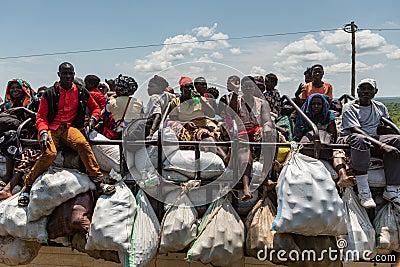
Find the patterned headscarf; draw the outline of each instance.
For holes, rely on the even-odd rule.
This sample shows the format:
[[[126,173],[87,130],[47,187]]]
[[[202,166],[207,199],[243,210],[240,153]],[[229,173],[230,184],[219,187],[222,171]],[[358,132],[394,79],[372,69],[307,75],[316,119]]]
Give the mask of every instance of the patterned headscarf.
[[[333,112],[329,110],[330,102],[328,96],[323,94],[311,94],[306,100],[303,105],[301,109],[306,115],[314,124],[318,124],[325,125],[336,119]],[[312,129],[306,122],[306,121],[301,118],[298,114],[296,118],[295,129],[295,135],[297,139],[301,139],[304,135]],[[322,98],[322,109],[320,114],[314,115],[312,111],[311,105],[312,101],[316,97]]]
[[[114,81],[117,89],[120,93],[120,95],[125,96],[129,96],[134,94],[138,88],[138,84],[137,83],[133,77],[125,76],[124,77],[121,73]]]
[[[14,101],[15,101],[11,96],[9,92],[10,86],[14,83],[18,83],[21,87],[24,93],[23,107],[29,108],[30,105],[35,95],[35,92],[33,88],[31,88],[30,84],[27,82],[21,79],[14,79],[12,80],[11,80],[7,83],[4,108],[6,109],[6,110],[14,107]]]

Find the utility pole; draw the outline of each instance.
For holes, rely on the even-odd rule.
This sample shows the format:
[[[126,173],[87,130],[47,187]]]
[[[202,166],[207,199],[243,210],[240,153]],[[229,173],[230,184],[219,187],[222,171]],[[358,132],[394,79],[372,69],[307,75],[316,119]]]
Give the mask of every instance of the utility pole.
[[[346,24],[343,29],[345,32],[350,33],[352,34],[352,38],[351,42],[352,48],[352,65],[351,84],[351,94],[354,98],[355,94],[355,76],[356,68],[355,70],[356,61],[356,57],[355,59],[356,52],[355,33],[358,29],[358,26],[356,26],[353,20],[350,24]]]

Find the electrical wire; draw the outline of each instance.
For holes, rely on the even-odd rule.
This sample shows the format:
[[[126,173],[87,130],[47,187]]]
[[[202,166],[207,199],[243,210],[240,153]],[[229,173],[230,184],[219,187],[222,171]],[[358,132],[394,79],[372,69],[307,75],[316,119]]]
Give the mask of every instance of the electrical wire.
[[[104,48],[83,50],[56,52],[36,54],[9,56],[0,57],[0,60],[13,59],[48,56],[61,55],[71,54],[88,53],[97,52],[112,51],[132,49],[145,48],[153,47],[168,46],[186,44],[200,43],[213,42],[235,40],[252,39],[257,38],[272,37],[293,35],[304,34],[316,33],[323,32],[330,32],[339,30],[343,30],[340,28],[335,29],[315,30],[306,31],[302,31],[282,33],[266,34],[246,36],[236,37],[221,38],[204,40],[188,41],[182,42],[174,42],[166,44],[165,43],[159,44],[151,44],[130,46],[120,47]],[[395,28],[371,29],[358,29],[358,31],[362,30],[381,31],[400,31],[400,29]]]

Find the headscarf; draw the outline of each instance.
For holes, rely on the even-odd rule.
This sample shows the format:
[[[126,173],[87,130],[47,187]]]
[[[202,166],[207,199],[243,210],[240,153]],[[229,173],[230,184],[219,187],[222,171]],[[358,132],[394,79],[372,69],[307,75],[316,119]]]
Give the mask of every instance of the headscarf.
[[[179,81],[180,88],[181,87],[183,87],[187,85],[188,84],[189,84],[193,83],[192,79],[188,77],[184,76],[182,76]]]
[[[127,76],[123,76],[121,73],[114,81],[116,88],[117,86],[121,96],[128,96],[133,95],[136,91],[138,87],[138,85],[134,78],[132,77]]]
[[[319,124],[324,125],[328,124],[336,119],[333,112],[329,110],[330,102],[328,96],[323,94],[311,94],[306,100],[301,108],[301,109],[311,121],[315,124]],[[297,139],[301,139],[304,135],[312,129],[300,115],[297,115],[296,119],[295,128],[295,135]],[[322,109],[320,114],[314,115],[312,111],[311,105],[312,101],[316,97],[322,98]]]
[[[10,109],[14,107],[14,100],[11,96],[9,92],[9,89],[12,83],[18,83],[21,87],[24,93],[23,107],[29,108],[29,107],[32,102],[35,95],[35,92],[31,87],[29,83],[21,79],[15,79],[11,80],[7,83],[4,107],[6,110]]]

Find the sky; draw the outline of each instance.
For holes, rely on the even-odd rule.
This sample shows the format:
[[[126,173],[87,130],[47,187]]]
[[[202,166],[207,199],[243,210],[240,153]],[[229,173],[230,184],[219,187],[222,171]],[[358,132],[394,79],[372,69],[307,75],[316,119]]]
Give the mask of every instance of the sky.
[[[0,96],[4,96],[7,81],[14,78],[20,78],[29,82],[35,89],[43,85],[51,86],[57,79],[58,65],[66,60],[74,65],[77,77],[83,78],[89,74],[96,74],[102,79],[113,79],[122,74],[134,77],[140,86],[135,96],[146,100],[147,81],[155,74],[165,77],[172,87],[176,87],[180,76],[205,77],[210,86],[216,86],[223,94],[228,75],[264,75],[274,72],[278,77],[278,88],[282,94],[293,95],[298,86],[304,80],[303,71],[314,64],[323,64],[325,71],[323,80],[332,83],[334,98],[350,92],[351,80],[351,34],[343,32],[343,26],[354,20],[359,29],[356,33],[356,81],[368,77],[376,79],[379,90],[378,96],[399,96],[400,54],[400,1],[347,0],[323,1],[319,0],[295,1],[282,0],[278,1],[217,1],[213,0],[191,1],[151,1],[93,0],[45,1],[1,0],[0,5],[2,12],[0,19],[2,42],[0,53]],[[74,51],[128,47],[140,46],[136,48],[84,53],[61,54],[48,56],[25,57],[21,56]],[[213,42],[200,42],[213,39]]]

